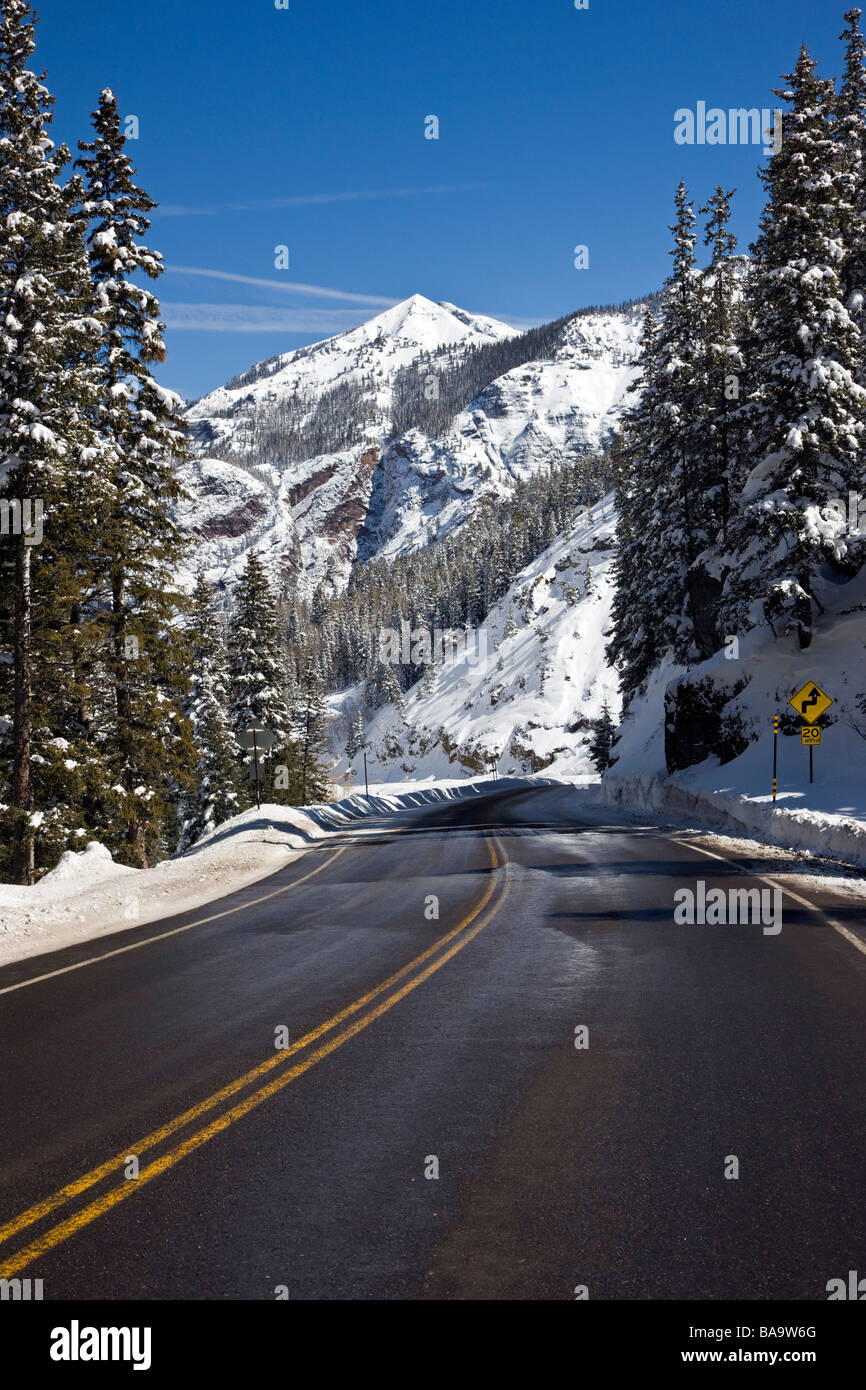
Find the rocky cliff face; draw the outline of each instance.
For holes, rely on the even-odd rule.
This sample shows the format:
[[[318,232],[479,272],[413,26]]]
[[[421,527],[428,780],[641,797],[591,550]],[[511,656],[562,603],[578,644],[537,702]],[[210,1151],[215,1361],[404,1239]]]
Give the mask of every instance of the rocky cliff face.
[[[447,347],[452,364],[477,346],[503,342],[516,334],[505,324],[415,296],[351,332],[263,363],[196,403],[188,412],[196,460],[182,472],[191,500],[180,508],[180,522],[198,538],[197,555],[212,582],[232,587],[251,547],[262,556],[273,579],[309,594],[319,583],[344,586],[354,560],[413,549],[467,520],[480,494],[506,494],[518,478],[526,478],[560,459],[595,450],[609,434],[634,375],[641,313],[639,306],[621,313],[583,315],[567,322],[548,357],[510,370],[488,383],[442,434],[412,429],[393,439],[394,384],[398,373],[414,364],[422,371]],[[313,438],[339,436],[344,412],[354,439],[348,447],[299,459],[307,429]]]

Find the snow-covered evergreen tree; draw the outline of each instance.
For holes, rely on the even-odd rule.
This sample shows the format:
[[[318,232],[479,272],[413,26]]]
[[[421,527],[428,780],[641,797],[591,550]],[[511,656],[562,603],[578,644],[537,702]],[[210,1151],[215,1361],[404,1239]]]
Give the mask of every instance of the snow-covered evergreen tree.
[[[100,445],[92,426],[95,391],[91,369],[101,329],[92,312],[91,289],[80,224],[76,217],[77,181],[61,187],[58,180],[70,157],[65,146],[55,148],[48,135],[54,99],[28,65],[35,48],[33,12],[25,0],[4,0],[0,17],[0,495],[12,524],[0,543],[11,584],[2,586],[0,621],[12,660],[2,668],[7,725],[8,784],[0,799],[5,805],[6,868],[18,883],[29,883],[43,864],[36,853],[36,833],[47,821],[50,856],[82,825],[73,799],[98,778],[97,757],[85,750],[83,727],[73,728],[84,686],[71,661],[76,638],[68,625],[78,583],[89,568],[87,518],[98,513],[102,498],[99,481]],[[60,759],[51,737],[65,741]],[[39,744],[51,744],[53,751],[39,752]]]
[[[778,634],[795,628],[802,648],[812,641],[817,571],[826,562],[840,574],[851,573],[858,563],[857,538],[848,534],[842,501],[850,491],[863,492],[863,415],[866,396],[856,380],[862,364],[860,335],[842,301],[843,235],[849,211],[844,201],[845,182],[830,123],[835,99],[832,83],[818,78],[814,61],[803,46],[795,69],[777,95],[792,105],[784,114],[782,146],[760,174],[769,192],[749,286],[756,358],[750,365],[751,387],[746,406],[751,446],[741,465],[728,535],[729,568],[723,598],[726,629],[735,632],[767,619]]]
[[[693,564],[715,535],[717,481],[711,485],[704,422],[707,399],[707,354],[704,346],[705,312],[703,281],[695,261],[695,218],[684,184],[677,188],[672,273],[665,285],[660,322],[648,311],[641,336],[639,399],[626,415],[622,435],[612,454],[619,511],[615,570],[614,634],[608,648],[609,659],[619,668],[622,694],[626,705],[666,653],[681,663],[700,657],[698,636],[702,621],[690,576]]]
[[[659,635],[660,648],[670,650],[680,662],[697,656],[688,582],[689,568],[714,535],[713,514],[707,503],[705,436],[703,430],[703,407],[706,396],[706,362],[703,347],[703,286],[695,259],[695,217],[682,182],[675,195],[677,217],[674,225],[673,270],[664,295],[664,313],[655,348],[656,374],[651,386],[655,396],[655,433],[649,442],[655,488],[649,525],[652,546],[648,579],[662,624]]]
[[[146,866],[169,811],[170,789],[191,776],[189,740],[178,734],[178,707],[184,684],[184,646],[170,634],[182,604],[174,576],[185,547],[171,509],[181,495],[175,464],[186,456],[180,398],[154,381],[149,365],[166,357],[157,297],[132,276],[158,277],[162,271],[161,258],[142,244],[153,200],[135,184],[114,94],[106,88],[93,115],[95,139],[80,144],[85,193],[84,213],[91,224],[88,242],[91,274],[97,290],[97,312],[106,330],[100,352],[99,427],[111,445],[108,502],[98,521],[101,604],[107,616],[107,652],[113,694],[111,711],[105,711],[102,735],[125,793],[120,815],[124,823],[122,855],[140,868]]]
[[[729,481],[733,458],[740,448],[742,433],[738,407],[745,364],[740,344],[743,321],[741,271],[735,254],[736,238],[729,230],[732,192],[717,186],[713,194],[699,212],[706,217],[704,242],[711,250],[711,261],[703,282],[703,319],[701,340],[704,356],[702,374],[706,395],[701,403],[703,520],[705,532],[710,543],[725,533],[730,506]]]
[[[659,612],[655,608],[648,579],[657,539],[649,523],[654,514],[654,499],[660,483],[656,470],[652,443],[659,429],[660,395],[655,386],[661,371],[658,352],[659,324],[651,309],[645,313],[640,342],[640,371],[634,386],[638,398],[626,414],[613,454],[617,512],[616,551],[612,570],[615,588],[612,610],[612,635],[606,651],[609,662],[619,670],[620,688],[626,705],[643,685],[662,654]]]
[[[350,724],[346,747],[346,756],[351,761],[363,748],[365,744],[365,733],[363,717],[359,709]]]
[[[297,750],[293,737],[293,718],[288,696],[285,658],[280,649],[275,598],[260,558],[251,550],[234,595],[234,605],[229,625],[228,652],[230,694],[229,711],[230,724],[235,738],[248,728],[264,728],[275,734],[277,740],[270,755],[270,766],[287,766],[289,786],[268,791],[269,798],[281,804],[293,804],[293,784],[297,774]],[[252,779],[242,784],[247,806],[254,800]],[[253,754],[247,751],[242,760],[247,767],[252,766]]]
[[[842,300],[861,329],[861,335],[866,332],[866,184],[866,41],[860,25],[861,11],[858,7],[845,12],[846,29],[841,36],[845,44],[845,67],[835,107],[834,135],[838,146],[841,175],[839,186],[843,203],[842,226],[845,254],[841,267],[840,290]]]
[[[330,785],[324,764],[327,742],[327,706],[320,678],[312,666],[308,665],[300,672],[293,711],[295,737],[297,776],[295,798],[298,804],[310,805],[328,800]]]
[[[229,677],[224,635],[212,592],[203,571],[199,571],[193,595],[189,637],[192,657],[190,688],[184,708],[191,725],[198,758],[195,790],[185,799],[182,809],[182,832],[179,848],[184,849],[237,812],[240,806],[238,786],[240,751],[229,722]]]
[[[612,717],[607,701],[605,701],[601,713],[598,718],[592,721],[592,735],[589,747],[589,757],[598,772],[603,773],[610,764],[611,760],[611,746],[616,733],[616,725]]]

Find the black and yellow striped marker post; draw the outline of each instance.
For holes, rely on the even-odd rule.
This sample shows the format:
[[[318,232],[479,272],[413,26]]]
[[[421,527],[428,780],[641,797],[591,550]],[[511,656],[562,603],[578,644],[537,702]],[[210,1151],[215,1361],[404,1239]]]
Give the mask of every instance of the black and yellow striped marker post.
[[[774,742],[773,743],[773,765],[772,788],[772,799],[774,803],[777,795],[777,751],[778,745],[779,715],[775,713],[773,721]]]

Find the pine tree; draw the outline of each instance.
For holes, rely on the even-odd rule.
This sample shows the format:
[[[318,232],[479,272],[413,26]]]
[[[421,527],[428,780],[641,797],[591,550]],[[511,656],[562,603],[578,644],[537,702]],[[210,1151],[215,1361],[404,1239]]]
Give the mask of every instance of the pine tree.
[[[185,713],[190,722],[198,755],[195,792],[185,800],[180,849],[185,849],[240,809],[238,782],[239,749],[228,720],[228,668],[224,637],[210,586],[202,569],[198,573],[192,601],[191,632],[192,671],[189,694],[185,703]]]
[[[317,804],[328,800],[330,785],[323,761],[327,748],[327,706],[318,674],[309,663],[300,673],[294,715],[295,743],[297,750],[297,782],[295,791],[297,803],[301,805]]]
[[[721,646],[718,628],[719,601],[727,563],[725,552],[731,500],[731,475],[744,446],[745,427],[739,404],[745,365],[742,338],[748,327],[742,303],[742,271],[734,254],[737,240],[729,230],[732,193],[719,186],[700,212],[706,217],[704,243],[711,248],[711,263],[702,280],[699,372],[700,393],[695,420],[699,441],[694,460],[696,545],[702,547],[689,564],[686,580],[693,643],[687,655],[696,659],[711,656]]]
[[[379,658],[376,662],[371,676],[366,683],[365,698],[370,709],[376,709],[385,704],[393,704],[401,711],[404,703],[402,687],[392,666]]]
[[[664,287],[662,320],[658,322],[650,309],[645,316],[640,345],[640,397],[624,418],[622,436],[611,456],[619,512],[615,566],[614,634],[607,655],[618,668],[625,706],[666,654],[682,664],[700,656],[689,575],[693,563],[713,538],[713,517],[707,505],[706,464],[702,409],[706,396],[706,357],[702,337],[704,310],[702,280],[695,261],[695,218],[684,184],[680,183],[675,198],[673,270]]]
[[[830,124],[835,98],[832,83],[818,78],[814,61],[803,46],[795,70],[776,94],[792,104],[783,117],[782,145],[761,175],[768,192],[750,287],[757,353],[746,410],[751,443],[740,477],[741,485],[728,534],[733,560],[723,596],[726,630],[735,632],[767,619],[778,636],[795,629],[803,649],[812,641],[817,570],[826,562],[840,575],[852,573],[858,564],[857,538],[847,536],[843,502],[849,491],[863,491],[864,390],[855,382],[863,361],[858,330],[841,302],[842,234],[847,215],[843,194],[845,176],[838,163]]]
[[[702,375],[707,389],[701,410],[703,443],[702,458],[703,517],[706,534],[710,540],[725,534],[730,506],[729,484],[733,458],[741,444],[742,429],[737,409],[740,393],[740,379],[746,367],[739,340],[742,326],[740,273],[735,255],[736,238],[729,230],[732,192],[717,186],[711,198],[699,211],[706,217],[704,243],[711,249],[711,262],[703,284],[704,312],[701,339],[705,355]]]
[[[589,748],[589,757],[598,772],[602,774],[611,763],[610,751],[616,732],[616,725],[612,717],[607,701],[605,701],[600,716],[591,722],[592,736]]]
[[[866,40],[860,27],[861,9],[851,8],[844,15],[847,26],[841,37],[845,44],[845,68],[835,108],[834,134],[838,145],[841,176],[840,182],[845,258],[841,268],[840,294],[843,302],[861,329],[861,336],[866,330],[866,195]]]
[[[346,755],[350,762],[363,748],[365,744],[365,733],[363,717],[359,709],[350,724],[346,747]]]
[[[651,309],[645,311],[640,340],[639,374],[632,390],[640,394],[626,413],[614,452],[614,483],[617,513],[616,550],[613,565],[614,595],[612,607],[612,635],[606,651],[609,663],[617,669],[625,708],[644,684],[662,654],[661,616],[655,607],[647,577],[651,572],[658,537],[648,523],[655,514],[653,501],[661,484],[654,445],[660,427],[661,397],[657,384],[660,376],[659,325]]]
[[[34,16],[26,0],[4,0],[0,21],[0,491],[12,534],[2,538],[12,582],[0,600],[2,624],[10,645],[11,774],[5,819],[11,850],[7,867],[17,882],[28,884],[37,868],[35,832],[47,815],[61,844],[78,819],[69,801],[80,790],[76,777],[45,780],[42,770],[76,773],[77,758],[56,756],[36,751],[53,736],[45,717],[52,707],[69,722],[76,698],[68,656],[75,639],[67,624],[74,589],[87,566],[85,513],[97,514],[102,500],[98,480],[99,444],[92,427],[94,387],[90,368],[101,328],[90,312],[92,295],[76,206],[80,190],[75,179],[62,188],[57,181],[70,156],[65,146],[55,148],[48,135],[54,99],[27,65],[35,49]],[[34,791],[49,803],[35,810]],[[33,768],[38,768],[40,787],[34,787]]]
[[[292,804],[296,791],[298,762],[297,749],[293,739],[293,719],[289,702],[284,659],[280,650],[275,598],[261,560],[254,551],[250,551],[234,595],[234,606],[229,625],[228,652],[230,687],[229,719],[235,738],[248,728],[265,728],[277,736],[271,755],[271,764],[288,768],[288,787],[275,789],[273,799],[280,804]],[[248,806],[254,801],[251,778],[242,795]],[[242,760],[248,768],[252,767],[253,753],[247,752]]]
[[[652,472],[655,488],[651,520],[652,558],[649,581],[663,624],[660,639],[662,650],[670,650],[680,662],[696,656],[688,580],[689,568],[714,535],[712,520],[706,513],[705,461],[702,408],[705,397],[705,358],[702,345],[702,284],[695,260],[695,217],[682,182],[675,197],[677,216],[674,226],[673,271],[665,289],[664,314],[656,346],[658,369],[654,385],[658,428],[650,444],[654,456]]]
[[[182,495],[175,464],[187,456],[178,396],[159,386],[150,373],[150,363],[164,361],[165,349],[156,295],[130,278],[137,273],[155,280],[162,272],[162,258],[142,244],[153,200],[135,184],[113,92],[105,89],[93,118],[96,139],[79,144],[86,195],[84,212],[91,224],[88,242],[91,274],[98,293],[98,313],[106,329],[100,354],[100,427],[112,445],[109,505],[100,520],[100,589],[105,613],[114,708],[105,719],[105,736],[123,789],[124,856],[139,867],[147,866],[172,787],[190,778],[188,739],[178,736],[178,705],[184,686],[184,650],[171,632],[184,603],[173,578],[185,547],[171,509]]]

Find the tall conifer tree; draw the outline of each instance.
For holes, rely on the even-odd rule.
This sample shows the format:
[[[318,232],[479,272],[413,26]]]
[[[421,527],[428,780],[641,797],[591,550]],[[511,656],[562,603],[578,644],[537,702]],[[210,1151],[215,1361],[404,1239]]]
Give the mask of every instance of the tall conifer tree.
[[[0,17],[0,493],[12,520],[2,542],[12,580],[2,601],[2,619],[11,647],[11,770],[7,824],[12,844],[9,868],[17,883],[29,883],[37,869],[36,834],[46,810],[34,807],[32,767],[49,765],[35,744],[50,739],[52,731],[43,727],[49,708],[63,705],[64,718],[74,697],[68,689],[62,697],[58,686],[69,680],[68,653],[72,638],[67,626],[71,594],[88,562],[81,549],[85,513],[100,505],[100,446],[92,427],[95,389],[91,367],[101,327],[91,313],[91,292],[80,222],[76,216],[77,180],[61,187],[57,179],[70,159],[66,146],[55,148],[48,135],[54,99],[28,65],[35,48],[34,15],[25,0],[4,0]],[[48,811],[64,819],[67,792],[55,785]]]
[[[193,593],[190,632],[192,667],[189,694],[185,703],[185,712],[190,722],[198,755],[195,790],[185,799],[180,849],[186,848],[239,810],[239,749],[229,722],[229,674],[224,634],[211,589],[203,571],[199,571]]]
[[[841,268],[840,287],[842,300],[858,324],[862,336],[866,331],[866,203],[866,41],[860,25],[861,11],[858,7],[845,12],[846,29],[841,36],[845,44],[845,67],[835,107],[835,135],[838,146],[841,173],[840,192],[843,202],[843,231],[845,255]]]
[[[154,201],[136,185],[113,92],[105,89],[93,118],[95,139],[79,144],[86,194],[84,211],[91,224],[88,245],[99,315],[106,329],[100,357],[99,426],[111,444],[108,505],[98,520],[101,605],[107,616],[107,654],[112,690],[112,708],[104,713],[102,734],[122,789],[123,856],[141,868],[148,863],[172,786],[189,778],[191,745],[179,722],[179,702],[184,688],[186,652],[176,630],[182,599],[174,577],[185,547],[171,510],[181,493],[175,466],[187,456],[178,396],[160,386],[151,375],[150,364],[165,360],[163,333],[156,296],[132,276],[156,279],[162,272],[162,258],[142,244]]]
[[[815,64],[803,46],[794,72],[776,95],[792,104],[783,117],[783,143],[761,175],[768,193],[750,286],[756,360],[749,365],[752,385],[746,405],[751,444],[744,461],[728,538],[733,560],[723,598],[727,630],[734,632],[768,619],[777,633],[796,629],[802,648],[811,643],[815,609],[821,604],[815,590],[817,571],[826,562],[843,575],[857,567],[857,540],[848,535],[843,503],[850,491],[862,491],[864,391],[856,382],[862,360],[859,331],[842,303],[843,233],[848,216],[844,172],[840,167],[830,122],[835,100],[833,84],[818,77]]]
[[[287,658],[280,647],[275,597],[260,558],[251,550],[234,595],[234,606],[229,625],[228,652],[230,684],[230,721],[235,737],[252,727],[264,728],[276,735],[277,740],[268,758],[268,767],[285,766],[288,770],[287,785],[268,790],[268,798],[280,804],[292,804],[297,795],[298,752],[293,737],[293,717],[288,696],[289,678]],[[246,779],[244,793],[247,805],[253,804],[254,780]],[[247,750],[242,759],[247,770],[252,766],[253,754]]]

